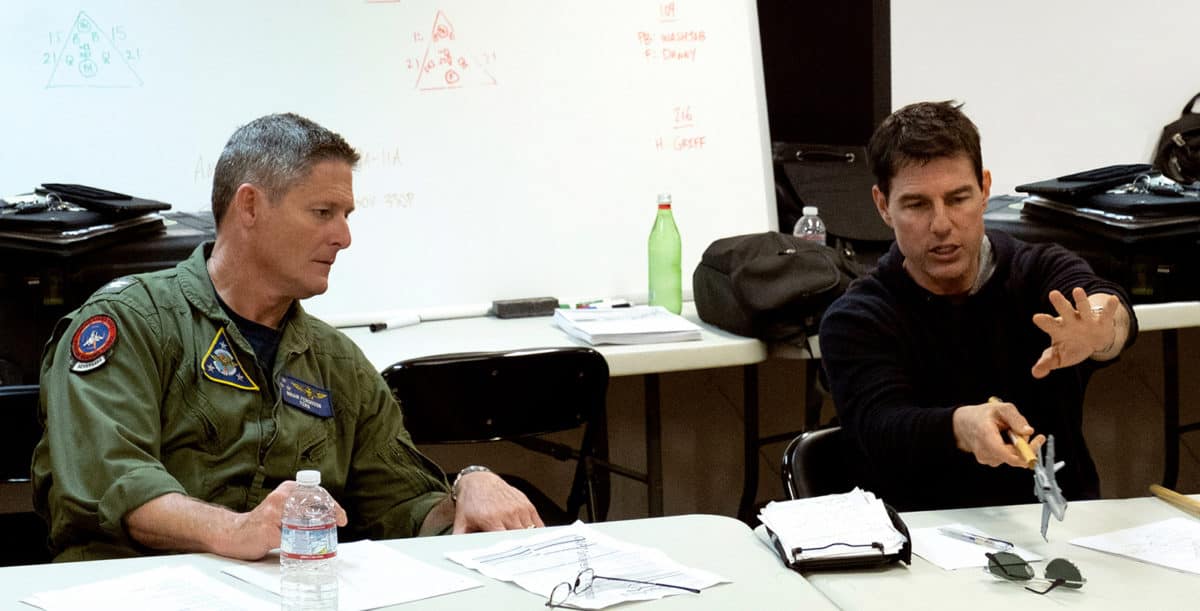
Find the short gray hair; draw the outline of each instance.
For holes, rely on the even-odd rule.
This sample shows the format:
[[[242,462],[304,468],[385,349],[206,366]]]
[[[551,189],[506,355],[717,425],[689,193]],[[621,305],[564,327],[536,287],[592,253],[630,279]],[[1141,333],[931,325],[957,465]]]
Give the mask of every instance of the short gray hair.
[[[239,186],[248,183],[258,186],[273,200],[283,197],[296,182],[308,176],[314,164],[328,160],[342,160],[353,168],[361,157],[341,136],[308,119],[292,113],[265,115],[238,128],[227,142],[215,167],[212,192],[212,212],[218,228]]]

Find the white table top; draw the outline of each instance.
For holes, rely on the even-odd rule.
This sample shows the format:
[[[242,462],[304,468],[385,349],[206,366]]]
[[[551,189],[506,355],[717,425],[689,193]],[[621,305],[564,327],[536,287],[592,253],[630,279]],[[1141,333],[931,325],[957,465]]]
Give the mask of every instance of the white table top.
[[[1138,321],[1140,331],[1152,331],[1183,328],[1200,326],[1200,301],[1190,301],[1186,302],[1175,302],[1155,304],[1140,304],[1134,306],[1134,311]]]
[[[835,608],[799,574],[784,568],[744,524],[731,518],[711,515],[689,515],[594,524],[594,528],[617,538],[662,549],[677,562],[713,572],[733,581],[706,589],[699,596],[685,595],[617,607],[660,610],[687,609],[831,609]],[[31,593],[70,586],[170,564],[192,564],[207,575],[270,602],[278,597],[219,572],[227,561],[208,554],[191,554],[171,557],[147,557],[134,559],[0,568],[0,609],[32,609],[17,601]],[[484,547],[504,538],[526,536],[527,530],[387,541],[389,545],[413,557],[483,581],[484,587],[388,608],[408,610],[539,609],[545,600],[512,584],[489,579],[445,559],[444,552]]]
[[[401,360],[436,354],[565,346],[588,346],[585,342],[572,338],[555,326],[551,317],[538,317],[501,320],[490,316],[425,322],[416,325],[374,333],[362,326],[342,330],[359,345],[376,369],[380,371]],[[619,346],[603,345],[595,348],[606,357],[612,377],[725,367],[761,363],[769,357],[789,359],[820,358],[816,337],[809,339],[807,350],[792,346],[770,346],[757,339],[740,336],[716,328],[699,320],[693,302],[685,302],[683,315],[702,327],[702,339],[698,341]],[[1200,301],[1134,305],[1141,332],[1200,326]]]
[[[359,345],[379,372],[400,360],[436,354],[589,345],[569,336],[555,325],[551,317],[499,319],[490,316],[425,322],[416,325],[372,333],[365,327],[346,328],[342,331]],[[607,360],[611,377],[724,367],[759,363],[767,359],[767,346],[759,340],[740,336],[715,328],[699,320],[693,302],[684,303],[683,316],[701,326],[702,340],[635,345],[604,345],[595,347]]]
[[[805,577],[839,607],[850,609],[878,609],[892,611],[907,609],[958,609],[1010,611],[1014,609],[1165,609],[1196,608],[1200,589],[1200,575],[1189,574],[1069,544],[1068,540],[1138,526],[1187,515],[1155,497],[1070,503],[1063,523],[1051,518],[1048,544],[1039,537],[1041,506],[1036,504],[985,508],[916,512],[901,514],[910,529],[932,527],[957,522],[967,524],[1044,556],[1047,560],[1062,557],[1077,565],[1087,582],[1080,591],[1059,588],[1043,596],[1024,590],[1022,586],[992,577],[979,567],[947,572],[914,554],[912,566],[896,565],[876,570],[811,573]],[[1034,568],[1040,576],[1045,563],[1037,563]]]

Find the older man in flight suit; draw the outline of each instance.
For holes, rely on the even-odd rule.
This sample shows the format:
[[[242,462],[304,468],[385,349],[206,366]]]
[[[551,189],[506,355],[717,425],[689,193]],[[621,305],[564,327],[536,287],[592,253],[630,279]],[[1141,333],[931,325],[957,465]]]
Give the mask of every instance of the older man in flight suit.
[[[336,330],[305,313],[298,300],[324,292],[337,253],[351,244],[347,218],[354,208],[351,173],[359,155],[337,134],[297,115],[264,116],[235,131],[216,166],[212,200],[218,236],[173,269],[114,280],[59,322],[42,361],[41,412],[45,433],[34,455],[35,507],[49,521],[51,545],[57,560],[83,560],[168,551],[198,551],[245,559],[257,559],[279,545],[282,507],[299,469],[316,469],[338,504],[339,524],[347,538],[391,538],[443,532],[526,528],[543,524],[528,499],[484,468],[463,469],[451,490],[442,471],[415,448],[403,426],[401,412],[382,379],[354,343]]]

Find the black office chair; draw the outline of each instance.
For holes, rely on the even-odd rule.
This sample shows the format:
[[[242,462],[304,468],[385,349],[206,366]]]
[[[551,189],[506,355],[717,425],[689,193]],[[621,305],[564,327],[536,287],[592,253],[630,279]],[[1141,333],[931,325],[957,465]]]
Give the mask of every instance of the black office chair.
[[[0,386],[0,421],[5,422],[6,442],[0,445],[0,494],[25,493],[26,486],[30,481],[30,469],[33,450],[41,435],[41,428],[37,417],[39,387],[35,385]],[[0,532],[5,533],[3,551],[0,555],[0,566],[42,563],[50,560],[46,522],[33,512],[29,511],[0,513]]]
[[[785,493],[790,500],[850,491],[854,486],[841,449],[840,425],[803,432],[790,442],[784,452],[781,475]]]
[[[405,360],[391,366],[382,374],[401,405],[407,429],[417,444],[441,444],[509,441],[560,460],[578,460],[565,510],[526,480],[514,475],[503,475],[504,479],[527,494],[547,524],[566,524],[574,521],[584,507],[589,521],[606,519],[609,497],[609,471],[621,471],[607,463],[606,398],[609,369],[602,355],[590,348],[569,347],[513,351],[438,355]],[[583,428],[580,448],[537,437],[541,435]]]

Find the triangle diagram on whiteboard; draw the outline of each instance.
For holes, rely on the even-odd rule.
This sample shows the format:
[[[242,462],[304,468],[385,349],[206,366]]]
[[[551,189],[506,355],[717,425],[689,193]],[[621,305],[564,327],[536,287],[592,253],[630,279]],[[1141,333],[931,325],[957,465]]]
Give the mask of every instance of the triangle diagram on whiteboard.
[[[429,42],[422,60],[416,87],[420,90],[452,89],[470,85],[496,85],[496,80],[482,65],[466,53],[456,38],[453,26],[443,12],[439,10],[436,15]]]
[[[46,87],[90,87],[113,88],[142,86],[143,82],[126,60],[124,52],[117,48],[100,26],[81,10],[67,35],[63,46],[58,54],[50,77]]]

